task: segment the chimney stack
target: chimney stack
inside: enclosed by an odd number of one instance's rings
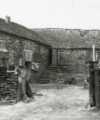
[[[5,16],[5,19],[6,23],[10,23],[11,21],[11,17],[9,16]]]

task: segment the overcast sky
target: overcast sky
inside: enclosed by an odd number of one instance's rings
[[[41,28],[47,27],[51,28],[51,27],[55,28],[57,27],[62,28],[60,27],[67,28],[74,28],[93,29],[100,29],[100,0],[0,0],[0,17],[4,18],[7,15],[11,16],[12,21],[22,24],[30,28],[36,28],[43,27]]]

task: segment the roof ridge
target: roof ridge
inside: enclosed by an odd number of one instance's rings
[[[26,27],[22,25],[11,21],[12,22],[6,22],[4,19],[0,18],[0,31],[3,32],[10,34],[15,35],[19,37],[22,37],[27,39],[32,40],[41,44],[48,46],[50,46],[47,42],[46,44],[46,40],[45,42],[44,39],[39,36],[38,33],[37,33]]]

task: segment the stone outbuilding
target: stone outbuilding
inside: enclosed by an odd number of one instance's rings
[[[50,63],[49,59],[50,57],[49,55],[51,47],[50,46],[47,42],[43,39],[35,32],[23,26],[13,22],[9,19],[5,20],[4,19],[0,19],[0,101],[16,101],[18,83],[17,76],[13,74],[13,72],[18,65],[23,65],[25,61],[30,61],[37,66],[39,67],[37,69],[36,67],[36,72],[33,79],[33,76],[32,78],[32,82],[36,82],[40,78],[42,73],[44,72],[46,68]]]
[[[62,79],[62,83],[67,83],[67,82],[72,80],[73,82],[73,78],[75,80],[80,80],[76,83],[81,84],[80,81],[84,81],[84,79],[87,79],[88,75],[88,66],[87,61],[93,60],[92,59],[92,45],[95,44],[96,48],[96,54],[98,58],[96,59],[100,60],[100,30],[91,30],[73,29],[53,28],[45,28],[43,29],[33,29],[33,31],[37,32],[40,36],[44,38],[48,43],[48,44],[52,46],[52,60],[51,65],[48,69],[48,71],[44,77],[46,79],[52,78],[52,81],[50,82],[53,82],[57,80],[59,81],[59,78]],[[49,77],[49,78],[46,77],[50,76]]]

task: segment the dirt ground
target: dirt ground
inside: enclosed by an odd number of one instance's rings
[[[0,106],[0,120],[100,120],[100,112],[94,111],[88,108],[88,99],[89,101],[88,94],[88,89],[83,89],[82,87],[74,86],[65,86],[67,87],[59,88],[55,88],[49,89],[43,88],[45,89],[39,89],[38,92],[40,95],[35,96],[35,98],[32,102],[28,103],[26,103],[20,102],[14,105],[4,105]]]

